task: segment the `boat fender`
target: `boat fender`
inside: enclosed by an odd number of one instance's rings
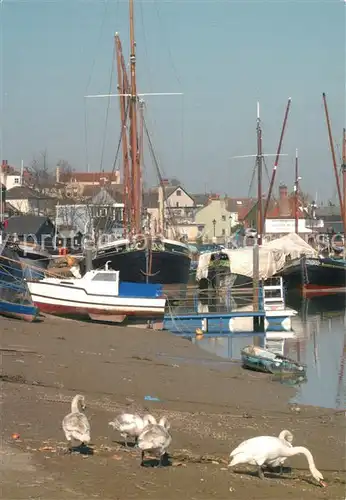
[[[145,236],[141,235],[136,235],[133,242],[134,244],[134,248],[137,250],[144,250],[147,246],[147,240]]]

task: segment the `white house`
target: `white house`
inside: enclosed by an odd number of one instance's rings
[[[203,238],[206,241],[224,241],[231,236],[231,228],[235,223],[234,218],[234,214],[228,211],[227,206],[227,200],[216,197],[218,198],[210,199],[208,205],[198,210],[195,216],[195,222],[200,225],[204,225]]]
[[[92,220],[98,218],[108,218],[115,221],[121,221],[123,216],[123,203],[117,203],[112,194],[108,192],[106,188],[101,188],[97,194],[91,199],[89,203],[82,203],[78,204],[68,203],[60,203],[56,205],[56,219],[55,224],[57,228],[62,226],[71,228],[84,234],[90,232],[92,228]]]
[[[18,187],[22,185],[22,178],[21,173],[17,172],[14,167],[9,166],[7,160],[2,160],[0,171],[0,183],[2,183],[6,188],[8,190],[12,189],[14,187]]]

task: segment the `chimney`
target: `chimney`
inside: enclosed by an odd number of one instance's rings
[[[290,206],[289,202],[288,191],[287,185],[283,184],[280,184],[279,189],[279,215],[282,217],[286,217],[291,216]]]
[[[56,183],[59,183],[60,181],[60,168],[58,165],[56,168]]]

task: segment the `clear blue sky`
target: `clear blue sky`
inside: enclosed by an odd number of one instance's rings
[[[147,97],[147,113],[156,151],[165,174],[178,177],[191,192],[211,190],[232,195],[247,195],[254,160],[230,160],[230,156],[255,153],[256,101],[260,100],[265,152],[272,153],[276,151],[288,96],[293,98],[283,149],[291,157],[281,161],[276,180],[293,185],[294,148],[299,148],[302,187],[321,198],[335,197],[335,184],[322,101],[322,91],[326,92],[335,140],[340,143],[345,120],[346,6],[342,1],[250,1],[150,0],[135,2],[139,92],[184,92],[184,97]],[[109,89],[114,31],[120,32],[126,58],[128,53],[128,2],[124,0],[63,1],[3,0],[0,6],[2,35],[1,95],[2,156],[12,164],[29,163],[34,155],[46,148],[52,169],[59,158],[67,159],[76,170],[86,170],[87,155],[92,170],[99,171],[108,99],[84,100],[85,93],[107,93]],[[118,102],[113,98],[107,131],[103,169],[111,170],[119,137]],[[147,153],[148,177],[153,181],[154,175]],[[267,160],[268,168],[271,172],[273,159]]]

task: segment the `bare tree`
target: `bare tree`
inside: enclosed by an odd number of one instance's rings
[[[71,199],[71,203],[57,204],[55,208],[56,210],[56,223],[59,228],[70,229],[84,233],[86,228],[91,222],[91,216],[90,211],[88,205],[75,203]]]
[[[43,150],[40,154],[38,158],[34,157],[28,170],[30,175],[30,182],[31,186],[36,192],[41,193],[45,192],[46,189],[50,187],[54,184],[54,177],[49,167],[47,150]]]
[[[57,162],[57,167],[59,167],[59,181],[63,183],[67,183],[70,182],[74,170],[67,160],[61,159]]]

